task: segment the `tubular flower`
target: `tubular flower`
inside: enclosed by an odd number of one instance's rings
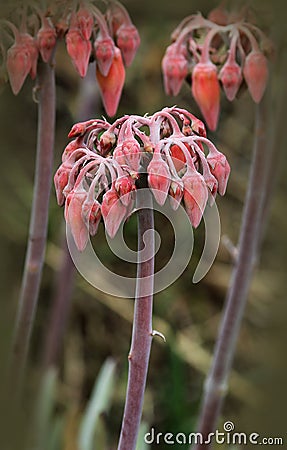
[[[163,82],[165,91],[168,95],[178,95],[184,80],[191,84],[191,92],[200,109],[208,127],[212,130],[216,130],[220,109],[220,85],[228,100],[233,101],[241,87],[247,87],[252,98],[256,103],[260,102],[264,93],[268,78],[268,58],[273,54],[273,45],[259,28],[250,22],[249,10],[245,9],[238,13],[230,13],[221,6],[211,11],[206,20],[200,13],[189,16],[182,21],[171,34],[172,43],[168,46],[162,61]]]
[[[64,148],[62,163],[55,174],[54,181],[58,203],[65,206],[65,218],[70,228],[77,248],[82,252],[88,241],[89,234],[95,235],[102,221],[109,236],[113,238],[121,226],[133,211],[138,189],[149,188],[158,204],[163,205],[169,200],[171,207],[176,211],[181,203],[186,210],[191,223],[195,228],[199,225],[208,200],[212,204],[217,193],[222,195],[225,191],[230,169],[226,159],[206,137],[206,132],[202,122],[186,110],[174,107],[164,109],[149,116],[126,115],[116,120],[113,124],[101,119],[94,119],[74,125],[68,135],[74,139]]]

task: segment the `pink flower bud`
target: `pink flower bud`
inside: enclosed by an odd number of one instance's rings
[[[30,34],[26,33],[23,33],[19,36],[21,36],[21,40],[23,44],[27,48],[30,58],[30,62],[31,66],[29,71],[30,75],[33,80],[36,78],[37,72],[38,53],[38,48],[35,40]]]
[[[21,89],[28,74],[29,74],[31,67],[31,61],[29,52],[26,46],[16,43],[8,49],[7,54],[7,59],[6,63],[9,79],[13,93],[17,95]]]
[[[137,172],[138,172],[140,163],[141,156],[141,152],[139,143],[134,139],[129,139],[131,140],[125,140],[122,145],[122,151],[125,157],[126,163],[130,168]]]
[[[48,62],[50,60],[53,50],[55,47],[57,39],[57,36],[56,31],[54,27],[51,22],[46,17],[42,25],[37,34],[37,43],[39,51],[44,62]]]
[[[86,200],[83,205],[82,210],[82,217],[85,223],[89,222],[88,223],[89,227],[89,233],[94,237],[97,232],[98,228],[101,218],[101,207],[100,203],[96,200],[94,200],[90,201]]]
[[[147,168],[148,176],[148,183],[158,204],[162,205],[165,203],[168,193],[171,181],[171,177],[170,172],[168,165],[162,158],[160,153],[155,152],[152,159]]]
[[[201,220],[208,198],[208,191],[203,176],[196,171],[187,170],[189,171],[183,176],[182,180],[184,183],[184,194],[183,196],[185,208],[191,222],[194,227],[197,228]]]
[[[120,200],[118,193],[113,189],[111,189],[104,194],[101,208],[102,214],[107,232],[112,239],[116,234],[120,226],[126,215],[126,208]]]
[[[97,67],[96,74],[97,79],[99,86],[101,95],[104,106],[106,111],[109,116],[114,116],[116,113],[121,95],[124,83],[125,77],[125,71],[120,50],[116,46],[113,61],[107,76],[103,76]]]
[[[118,193],[122,203],[127,207],[131,200],[131,192],[135,190],[136,188],[134,182],[134,180],[129,176],[123,176],[119,178],[118,178],[115,183],[115,189]]]
[[[127,164],[124,153],[123,153],[122,149],[122,145],[118,145],[113,152],[113,157],[117,162],[119,164],[122,166],[126,165]]]
[[[75,28],[70,28],[66,36],[66,43],[67,51],[76,69],[82,78],[86,76],[87,70],[89,62],[91,51],[91,41],[84,39],[79,29]]]
[[[210,62],[206,63],[199,63],[194,67],[192,75],[192,93],[207,123],[208,127],[212,130],[216,130],[219,115],[220,97],[220,88],[218,79],[216,66]]]
[[[259,103],[261,100],[265,90],[268,78],[268,69],[267,60],[262,52],[252,50],[246,58],[243,70],[244,77],[248,87],[249,91],[254,102]]]
[[[59,206],[63,205],[65,201],[65,197],[63,193],[64,188],[65,188],[68,183],[69,176],[71,168],[72,167],[62,164],[58,169],[54,176],[54,182],[56,193],[57,201]]]
[[[107,130],[101,136],[99,141],[100,145],[101,153],[103,155],[105,155],[111,151],[116,142],[116,137],[114,133]]]
[[[82,210],[83,204],[87,197],[87,192],[83,188],[79,187],[73,191],[69,195],[69,199],[67,203],[66,214],[66,220],[70,227],[76,245],[79,251],[83,251],[87,244],[89,236],[89,231],[83,219],[82,214]]]
[[[227,60],[227,61],[222,68],[219,74],[219,79],[223,86],[226,96],[229,101],[233,101],[237,93],[239,88],[242,81],[242,73],[241,68],[235,61],[231,61]]]
[[[140,39],[138,31],[133,24],[127,24],[123,23],[118,29],[116,33],[116,42],[119,49],[121,50],[124,62],[126,66],[130,66],[133,60],[138,48],[140,44]]]
[[[94,56],[96,60],[97,65],[102,75],[106,77],[110,70],[114,57],[115,50],[115,46],[113,40],[109,37],[103,38],[99,35],[94,42]]]
[[[210,167],[211,172],[217,180],[218,182],[218,191],[220,195],[224,195],[226,190],[228,180],[230,172],[230,166],[226,158],[222,153],[218,152],[219,153],[212,153],[207,156],[207,160]]]
[[[81,33],[85,40],[89,40],[91,36],[94,23],[93,15],[90,13],[88,9],[83,6],[82,5],[78,11],[77,10],[76,18],[79,29]]]
[[[178,50],[174,50],[173,44],[169,46],[164,57],[162,61],[162,67],[164,82],[164,86],[165,92],[169,95],[178,95],[184,80],[188,73],[188,63],[183,53]]]

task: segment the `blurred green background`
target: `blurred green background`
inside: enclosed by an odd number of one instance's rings
[[[286,295],[283,288],[286,275],[286,138],[285,134],[286,96],[286,6],[284,1],[255,0],[246,3],[256,12],[258,24],[265,29],[275,44],[276,53],[271,65],[270,88],[271,98],[270,119],[276,143],[270,214],[266,223],[261,255],[256,268],[237,348],[229,392],[225,402],[220,423],[232,419],[237,431],[257,432],[265,436],[282,436],[286,441],[286,338]],[[192,276],[202,249],[205,228],[201,225],[195,233],[195,248],[191,262],[181,277],[169,288],[155,296],[153,327],[166,335],[165,345],[159,338],[154,338],[147,384],[143,417],[148,430],[153,426],[157,432],[190,432],[194,430],[204,381],[210,362],[233,262],[226,248],[222,243],[212,269],[199,284],[192,284]],[[56,434],[54,448],[76,450],[79,427],[97,376],[107,358],[112,357],[116,364],[115,381],[109,410],[100,415],[94,449],[115,449],[118,438],[125,397],[133,307],[132,300],[116,299],[95,290],[74,270],[70,282],[72,297],[60,352],[51,412],[49,435]],[[24,260],[32,196],[36,134],[37,106],[32,99],[32,82],[28,79],[19,95],[14,97],[8,84],[1,87],[0,96],[1,162],[0,191],[1,218],[0,227],[1,254],[0,269],[1,285],[0,370],[4,370],[15,316]],[[127,71],[126,82],[117,115],[133,113],[151,113],[165,106],[176,104],[201,117],[197,106],[191,96],[189,86],[185,85],[176,98],[166,97],[163,88],[160,63],[172,31],[184,17],[200,10],[205,16],[217,3],[210,0],[142,1],[124,0],[125,5],[140,33],[141,45],[133,64]],[[251,158],[255,107],[246,91],[231,104],[222,95],[220,120],[217,132],[207,134],[227,156],[232,169],[226,196],[217,200],[223,234],[236,244]],[[57,206],[53,187],[51,198],[47,253],[25,387],[27,399],[25,413],[8,429],[12,440],[15,429],[21,443],[27,433],[25,417],[30,418],[33,402],[39,391],[50,317],[63,255],[62,247],[64,231],[63,210]],[[55,171],[58,166],[70,127],[79,118],[99,117],[104,113],[95,81],[90,92],[83,92],[85,81],[79,80],[62,44],[58,47],[56,64],[57,110],[55,156]],[[163,242],[158,258],[159,265],[170,256],[171,230],[159,215],[155,220]],[[108,253],[102,228],[94,240],[95,246],[108,265],[118,270],[122,263]],[[127,242],[135,249],[136,235],[135,220],[126,225]],[[83,96],[93,97],[88,117],[83,117],[82,106]],[[17,441],[6,450],[23,449]],[[163,449],[167,446],[163,443],[150,448]],[[39,448],[48,448],[47,439]],[[232,2],[236,7],[244,2]],[[4,421],[5,409],[0,420]]]

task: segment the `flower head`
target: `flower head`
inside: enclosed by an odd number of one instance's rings
[[[230,169],[226,159],[207,138],[203,124],[194,116],[184,109],[173,107],[166,108],[150,116],[125,115],[111,124],[101,119],[94,119],[73,125],[69,135],[75,139],[69,143],[63,154],[62,162],[54,177],[57,198],[60,205],[65,204],[65,217],[70,226],[77,247],[81,251],[85,248],[89,234],[95,235],[102,220],[109,235],[112,239],[133,210],[137,190],[146,187],[150,189],[158,205],[164,205],[168,198],[171,206],[175,211],[182,203],[193,226],[198,227],[208,200],[213,201],[217,193],[222,195],[225,191]]]
[[[173,32],[171,36],[173,42],[167,48],[162,61],[163,80],[165,92],[169,95],[178,95],[184,80],[191,84],[191,91],[210,130],[216,129],[220,110],[220,87],[221,85],[228,100],[233,101],[241,87],[245,87],[244,79],[253,100],[257,103],[261,100],[266,87],[268,76],[268,69],[267,58],[272,55],[273,47],[271,43],[260,29],[251,22],[247,8],[240,13],[230,13],[221,6],[212,10],[206,20],[200,13],[189,16],[182,21]]]

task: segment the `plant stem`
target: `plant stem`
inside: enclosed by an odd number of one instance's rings
[[[39,63],[38,68],[37,88],[38,112],[37,149],[33,197],[26,257],[18,308],[18,312],[11,357],[10,370],[12,388],[17,390],[21,382],[26,362],[39,293],[41,277],[45,253],[48,220],[49,204],[53,166],[54,135],[55,129],[55,76],[53,64]]]
[[[152,315],[153,293],[154,255],[154,238],[153,234],[154,222],[151,193],[144,189],[144,204],[146,209],[138,209],[138,251],[141,251],[146,245],[148,249],[149,258],[145,261],[140,252],[138,256],[137,281],[134,311],[134,317],[131,347],[129,355],[129,372],[125,406],[121,432],[118,446],[118,450],[135,450],[142,412],[142,410],[148,367],[152,338]],[[139,189],[137,206],[140,208],[143,200]],[[149,230],[153,230],[149,232],[149,238],[144,240],[144,233]]]
[[[247,193],[244,208],[238,247],[238,258],[232,274],[230,285],[227,294],[221,327],[215,348],[212,366],[206,380],[204,396],[197,431],[203,434],[203,440],[207,439],[208,433],[214,432],[227,389],[228,380],[240,327],[242,320],[253,270],[257,255],[258,243],[260,236],[262,214],[268,181],[266,175],[270,162],[268,156],[269,148],[266,137],[267,121],[266,97],[257,105],[253,157]],[[211,443],[207,444],[196,444],[195,449],[211,448]]]

